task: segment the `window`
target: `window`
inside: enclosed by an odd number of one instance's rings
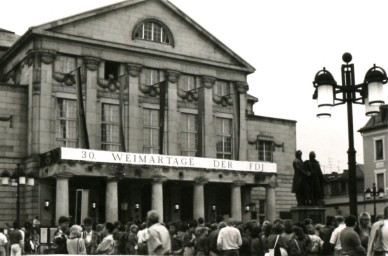
[[[258,159],[259,161],[272,162],[273,160],[273,141],[258,140],[258,151],[259,155]]]
[[[119,139],[120,132],[119,109],[119,105],[109,104],[102,104],[102,113],[101,118],[102,116],[101,125],[101,147],[103,150],[116,151],[120,151],[120,137]]]
[[[217,158],[224,159],[232,159],[232,119],[222,118],[216,118],[217,139],[216,148],[217,154]]]
[[[159,110],[149,109],[143,109],[144,113],[143,132],[143,152],[146,153],[152,153],[157,154],[159,149]]]
[[[119,74],[120,63],[115,62],[105,61],[104,68],[104,79],[109,79],[111,75],[111,77],[115,80],[118,80]]]
[[[376,173],[376,188],[377,190],[382,189],[385,191],[385,173],[383,172],[379,173]]]
[[[196,156],[197,150],[198,141],[197,136],[197,116],[194,114],[188,114],[184,113],[181,117],[182,117],[182,121],[181,125],[182,129],[181,136],[181,154],[184,156]]]
[[[375,160],[384,160],[384,152],[383,139],[379,139],[375,140]]]
[[[179,81],[179,89],[183,91],[190,91],[196,88],[195,79],[195,77],[193,76],[185,75],[181,75]]]
[[[144,68],[143,70],[142,68],[141,79],[141,84],[149,86],[149,85],[153,85],[163,80],[164,79],[163,74],[162,72],[158,72],[160,71],[155,69]]]
[[[161,22],[153,20],[147,20],[142,22],[136,26],[134,31],[133,38],[162,43],[166,44],[173,45],[173,41],[172,36],[168,28],[161,23]]]
[[[341,184],[341,190],[342,194],[346,194],[347,189],[346,182],[347,181],[342,181]]]
[[[78,141],[78,136],[77,129],[78,131],[77,116],[77,105],[76,100],[67,99],[61,98],[57,98],[57,103],[56,134],[56,139],[58,147],[70,147],[74,148],[77,147]]]
[[[221,81],[217,80],[215,85],[214,87],[214,91],[215,95],[220,96],[229,96],[231,94],[230,85],[229,83],[225,81]]]

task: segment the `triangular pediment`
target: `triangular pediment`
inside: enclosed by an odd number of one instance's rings
[[[212,35],[196,23],[190,18],[167,0],[129,0],[124,2],[93,10],[70,17],[45,24],[33,28],[36,32],[43,31],[49,31],[55,34],[67,35],[80,38],[131,46],[131,47],[144,48],[158,52],[163,52],[196,58],[238,67],[249,72],[254,72],[254,68]],[[133,37],[133,31],[138,23],[147,19],[153,19],[161,22],[168,27],[174,40],[174,45],[164,44],[137,39]]]

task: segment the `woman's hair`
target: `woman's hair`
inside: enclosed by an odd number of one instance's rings
[[[256,225],[252,227],[251,230],[251,238],[258,238],[260,236],[261,230],[260,226]]]
[[[272,232],[272,224],[269,224],[265,226],[263,231],[265,236],[269,236]]]
[[[79,238],[81,237],[82,227],[77,225],[73,225],[70,229],[70,233],[69,237],[70,239],[73,238]]]
[[[298,226],[294,226],[293,229],[295,236],[300,239],[304,238],[305,234],[306,233],[304,233],[302,228]]]
[[[361,218],[368,218],[370,220],[371,219],[371,215],[367,212],[362,212],[359,216],[359,220],[360,222]]]
[[[134,224],[130,226],[130,231],[134,233],[136,233],[138,230],[138,226]]]
[[[284,223],[284,229],[285,233],[290,234],[293,232],[293,222],[290,220],[286,220]]]

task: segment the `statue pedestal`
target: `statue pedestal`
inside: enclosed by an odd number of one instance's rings
[[[313,223],[316,224],[320,223],[321,224],[325,224],[325,208],[317,206],[300,206],[296,207],[292,207],[291,210],[293,223],[304,222],[305,219],[312,219]]]

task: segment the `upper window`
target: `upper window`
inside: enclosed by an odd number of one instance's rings
[[[261,161],[272,162],[273,160],[273,141],[271,141],[259,140],[257,145],[259,154],[258,160]]]
[[[232,127],[232,119],[224,118],[216,118],[217,140],[216,148],[217,154],[217,158],[224,159],[232,159]]]
[[[384,150],[383,139],[376,139],[375,142],[375,160],[384,160]]]
[[[56,124],[56,137],[57,145],[61,147],[69,147],[73,148],[77,147],[78,141],[78,137],[77,128],[78,130],[77,121],[77,104],[76,100],[60,98],[57,98],[57,108],[56,113],[57,111]]]
[[[119,110],[119,105],[107,104],[102,104],[101,127],[101,147],[103,150],[118,151],[120,150],[120,140],[119,135],[120,131]]]
[[[146,20],[141,22],[135,27],[133,35],[133,38],[141,39],[149,41],[157,42],[172,45],[174,46],[174,44],[172,36],[168,28],[160,22],[155,20]]]

